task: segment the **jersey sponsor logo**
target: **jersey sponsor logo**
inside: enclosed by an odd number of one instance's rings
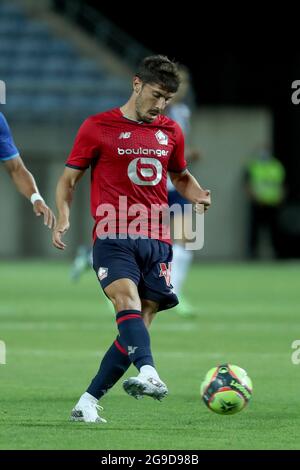
[[[161,162],[159,160],[152,158],[137,158],[132,160],[128,166],[127,173],[130,180],[134,183],[141,186],[155,186],[161,181],[162,177],[163,170]]]
[[[125,149],[121,148],[118,147],[118,155],[144,155],[151,156],[151,155],[160,157],[161,156],[168,156],[169,151],[167,150],[155,149],[141,148],[135,149],[129,148]]]
[[[171,264],[170,262],[168,263],[159,263],[160,268],[160,272],[159,277],[164,277],[166,282],[167,286],[170,286],[171,284]]]
[[[107,277],[108,275],[108,268],[104,267],[100,267],[98,271],[98,277],[100,281],[101,281]]]
[[[160,130],[155,133],[156,138],[160,145],[168,145],[168,136],[165,134]]]
[[[119,136],[119,139],[129,139],[131,136],[131,132],[121,132]]]

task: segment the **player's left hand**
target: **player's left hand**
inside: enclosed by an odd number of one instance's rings
[[[70,224],[68,220],[64,218],[59,218],[57,223],[53,231],[52,239],[53,245],[57,248],[61,250],[65,250],[67,246],[62,240],[62,236],[67,232],[70,226]]]
[[[33,210],[37,217],[44,215],[44,225],[48,226],[49,230],[50,229],[54,228],[56,220],[54,215],[52,211],[43,201],[39,200],[33,204]]]
[[[202,190],[200,196],[197,197],[197,199],[194,204],[194,208],[195,212],[201,214],[206,211],[208,210],[211,205],[211,194],[210,190]]]

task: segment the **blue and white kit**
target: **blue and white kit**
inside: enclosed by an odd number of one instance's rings
[[[19,151],[15,145],[9,126],[4,116],[0,111],[0,161],[5,161],[10,160],[19,156]]]

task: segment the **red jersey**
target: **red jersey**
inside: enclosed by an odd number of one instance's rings
[[[168,171],[181,172],[186,169],[186,162],[184,156],[184,137],[178,124],[167,116],[160,115],[151,123],[139,122],[127,119],[118,108],[89,117],[84,121],[77,134],[73,148],[66,162],[67,167],[83,170],[91,166],[91,212],[95,221],[94,234],[94,239],[101,233],[136,233],[140,235],[158,239],[170,243],[170,236],[163,233],[161,217],[153,217],[153,209],[160,207],[168,207],[167,188],[166,184]],[[116,222],[112,222],[115,216]]]

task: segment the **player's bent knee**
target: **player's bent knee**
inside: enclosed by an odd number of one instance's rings
[[[129,309],[137,310],[141,310],[141,303],[139,298],[134,296],[128,295],[117,294],[112,301],[114,305],[117,312],[124,310],[131,310]]]
[[[134,309],[135,310],[141,310],[141,303],[138,294],[137,294],[133,292],[120,291],[115,290],[110,292],[107,288],[106,292],[113,304],[116,311],[117,312],[124,310]]]
[[[135,310],[141,310],[141,303],[136,285],[132,281],[128,279],[120,279],[122,280],[115,281],[105,288],[105,292],[112,302],[117,313],[118,312],[124,310],[134,309]]]

